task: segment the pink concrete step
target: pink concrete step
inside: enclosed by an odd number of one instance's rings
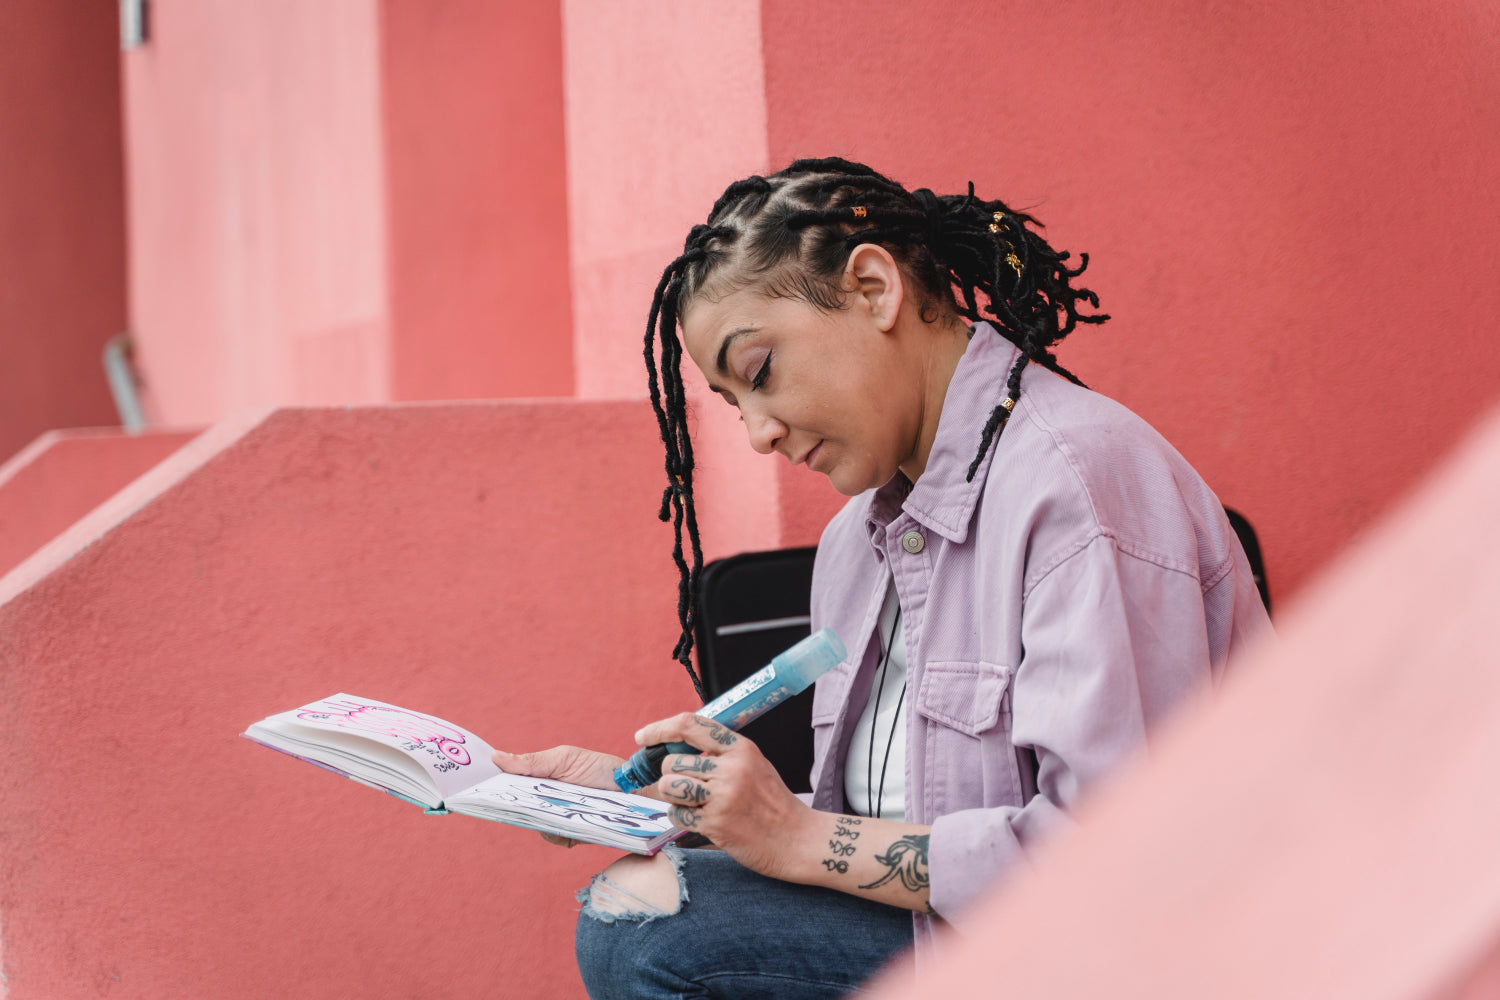
[[[117,428],[87,428],[48,431],[0,467],[0,577],[79,518],[196,435],[196,430],[163,430],[130,435]]]
[[[573,890],[613,856],[602,848],[554,849],[529,832],[460,816],[428,817],[410,805],[250,744],[236,735],[255,720],[341,690],[411,706],[457,721],[504,749],[525,750],[573,741],[625,752],[637,725],[694,704],[688,680],[668,657],[677,632],[670,529],[656,520],[663,472],[656,425],[646,402],[555,401],[282,410],[245,416],[210,428],[0,579],[0,956],[9,999],[213,997],[582,996],[572,956]]]

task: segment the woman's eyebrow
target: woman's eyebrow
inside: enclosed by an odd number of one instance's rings
[[[750,326],[737,328],[731,331],[721,343],[716,360],[716,369],[720,375],[728,375],[727,362],[727,355],[732,342],[740,336],[757,331],[760,327]]]

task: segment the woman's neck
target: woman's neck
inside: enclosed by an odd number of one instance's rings
[[[924,349],[918,358],[922,373],[922,411],[917,438],[911,457],[900,465],[901,472],[914,484],[924,471],[934,442],[948,388],[958,364],[967,349],[971,329],[959,316],[949,316],[946,320],[924,325]]]

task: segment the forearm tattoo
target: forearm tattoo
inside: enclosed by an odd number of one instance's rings
[[[928,856],[929,834],[904,836],[893,842],[884,854],[876,855],[875,860],[887,869],[886,873],[873,882],[859,887],[863,889],[875,889],[899,878],[904,888],[916,894],[929,887]]]
[[[837,817],[835,821],[835,831],[828,843],[832,857],[823,859],[824,869],[846,875],[850,864],[846,859],[856,853],[856,847],[853,842],[860,834],[851,828],[859,824],[859,820],[846,817]]]

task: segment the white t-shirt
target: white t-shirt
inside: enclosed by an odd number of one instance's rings
[[[893,583],[888,589],[877,629],[882,647],[881,660],[868,701],[852,734],[845,769],[845,794],[851,810],[857,814],[897,820],[905,820],[906,720],[905,698],[907,671],[905,637],[896,590]]]

